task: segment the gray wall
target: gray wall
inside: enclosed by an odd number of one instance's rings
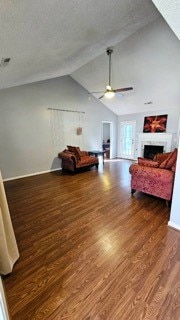
[[[173,108],[165,109],[163,110],[140,113],[125,115],[119,116],[118,119],[118,128],[120,128],[120,122],[125,121],[136,121],[136,130],[135,151],[135,159],[137,156],[138,134],[143,132],[144,117],[147,116],[161,115],[166,114],[168,115],[167,121],[166,132],[169,133],[173,133],[172,149],[177,146],[177,136],[179,121],[180,113],[180,109],[179,107],[175,107]],[[118,137],[117,141],[118,141],[117,151],[118,157],[120,154],[120,147],[119,149],[120,143],[120,130],[118,130]]]
[[[113,122],[113,157],[116,153],[117,116],[96,99],[88,94],[80,85],[69,76],[58,78],[6,89],[0,91],[0,169],[4,179],[46,171],[58,168],[60,167],[60,162],[57,156],[58,151],[53,142],[52,138],[50,112],[47,107],[81,111],[85,111],[83,122],[83,134],[82,147],[84,150],[101,148],[102,138],[102,121],[108,120]],[[70,143],[74,140],[70,133],[66,142]]]

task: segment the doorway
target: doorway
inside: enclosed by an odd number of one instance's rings
[[[124,122],[120,122],[120,135],[119,139],[120,143],[120,157],[123,158],[127,159],[131,159],[133,160],[135,156],[135,130],[136,122],[134,121],[122,121]]]
[[[102,121],[102,150],[104,150],[106,151],[105,156],[105,158],[110,159],[112,156],[112,122],[108,121]]]

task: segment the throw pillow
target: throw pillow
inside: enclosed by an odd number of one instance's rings
[[[138,157],[138,164],[142,166],[145,166],[157,168],[159,165],[160,164],[156,161],[144,158]]]
[[[78,161],[82,160],[81,159],[81,156],[79,150],[78,151],[77,147],[71,146],[67,146],[67,147],[69,151],[74,153]]]
[[[159,153],[154,156],[153,160],[158,161],[159,165],[165,160],[167,159],[171,152],[167,152],[169,153]]]
[[[174,151],[169,154],[168,158],[161,163],[159,167],[165,169],[171,169],[171,167],[175,164],[177,157],[177,148],[175,148]]]
[[[81,159],[81,152],[79,147],[76,147],[77,158],[78,158],[80,162]]]
[[[64,148],[63,152],[70,154],[71,152],[69,150],[65,149]]]
[[[80,159],[81,160],[82,153],[79,147],[76,147],[76,150],[78,154],[78,156]]]

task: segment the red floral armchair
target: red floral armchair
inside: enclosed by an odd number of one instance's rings
[[[176,165],[177,153],[177,148],[173,151],[168,153],[160,154],[156,155],[153,160],[146,159],[142,158],[138,158],[138,163],[135,163],[130,166],[129,171],[131,175],[131,191],[132,195],[135,191],[140,191],[149,194],[167,200],[165,201],[170,201],[172,197],[175,169]]]

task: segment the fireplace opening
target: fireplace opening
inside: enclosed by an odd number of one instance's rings
[[[144,148],[144,158],[151,159],[153,159],[156,154],[159,153],[163,153],[164,146],[163,148],[163,146],[153,145],[145,145]]]

